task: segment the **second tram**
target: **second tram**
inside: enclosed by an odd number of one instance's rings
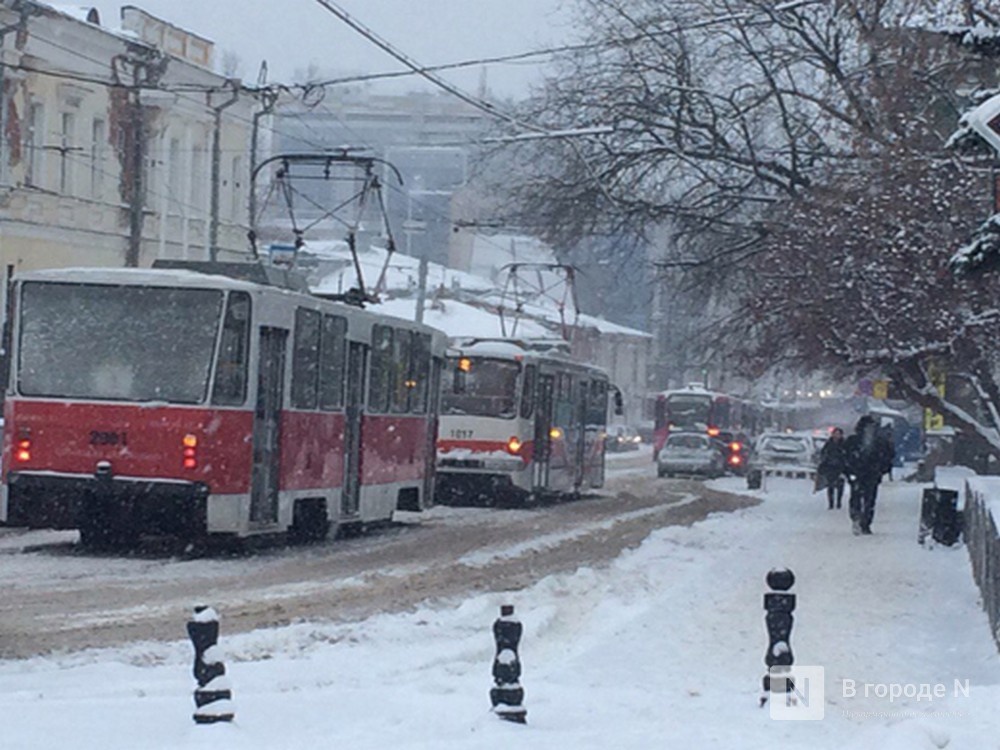
[[[549,495],[575,495],[586,489],[604,486],[605,435],[610,387],[604,370],[573,361],[562,349],[564,342],[475,339],[454,346],[447,357],[443,381],[438,447],[437,498],[441,503],[472,502],[483,504],[528,502]]]

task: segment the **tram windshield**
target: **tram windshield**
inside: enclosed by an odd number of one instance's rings
[[[442,402],[442,413],[448,415],[465,415],[510,418],[515,417],[518,376],[521,368],[518,363],[505,360],[461,357],[463,358],[449,358],[446,377],[450,386],[443,389]]]
[[[683,430],[703,430],[710,424],[711,416],[711,397],[702,395],[690,395],[672,394],[668,400],[668,422],[674,429]]]
[[[219,290],[38,282],[27,282],[22,286],[17,384],[21,395],[69,398],[85,398],[145,402],[200,403],[206,399],[213,352],[222,310],[223,293]]]

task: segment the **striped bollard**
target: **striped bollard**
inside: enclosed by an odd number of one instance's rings
[[[788,592],[795,583],[794,574],[788,569],[771,569],[765,579],[772,592],[764,594],[765,623],[769,641],[764,660],[769,672],[763,678],[763,690],[760,701],[761,708],[767,703],[771,693],[777,691],[791,693],[794,689],[793,681],[786,676],[794,662],[794,657],[790,644],[790,636],[794,621],[793,613],[796,603],[796,595]],[[781,678],[777,681],[780,685],[772,686],[772,673]]]
[[[502,719],[522,724],[526,723],[526,710],[523,706],[524,691],[519,682],[521,674],[521,665],[517,650],[523,629],[522,625],[514,616],[514,607],[510,605],[501,605],[501,615],[493,624],[493,632],[496,643],[496,653],[492,669],[495,685],[490,692],[493,711]]]
[[[192,620],[187,623],[187,631],[195,650],[193,673],[198,685],[193,693],[196,707],[193,718],[197,724],[206,724],[231,721],[234,717],[234,708],[229,680],[225,675],[225,669],[217,643],[219,631],[219,622],[217,613],[209,606],[195,606]]]

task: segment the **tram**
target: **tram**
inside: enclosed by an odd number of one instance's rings
[[[564,341],[496,339],[472,339],[455,343],[447,355],[442,388],[437,470],[437,500],[444,504],[524,504],[549,496],[574,496],[586,488],[603,487],[607,411],[611,388],[605,371],[570,359]]]
[[[147,534],[169,534],[191,539],[281,534],[304,540],[325,538],[330,528],[389,520],[395,510],[421,510],[432,498],[440,372],[448,340],[432,328],[273,285],[186,270],[88,268],[29,272],[15,279],[11,366],[5,410],[0,523],[36,528],[79,529],[85,546],[120,546]]]
[[[712,391],[697,385],[690,385],[685,388],[660,392],[654,395],[654,431],[653,436],[654,458],[662,448],[671,432],[684,431],[702,432],[712,437],[725,436],[729,439],[737,435],[751,437],[764,428],[766,419],[762,409],[752,402],[729,394]]]

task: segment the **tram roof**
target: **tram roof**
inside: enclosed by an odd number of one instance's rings
[[[165,269],[80,267],[76,268],[42,269],[17,273],[15,279],[21,281],[41,281],[61,283],[115,284],[159,286],[178,286],[204,288],[236,289],[249,291],[259,289],[261,285],[227,276],[206,274],[198,271]]]
[[[606,373],[598,366],[574,359],[568,351],[562,348],[567,343],[560,340],[544,339],[530,340],[507,338],[460,338],[451,340],[449,347],[450,353],[457,355],[509,359],[515,359],[519,361],[558,361],[577,368]]]

